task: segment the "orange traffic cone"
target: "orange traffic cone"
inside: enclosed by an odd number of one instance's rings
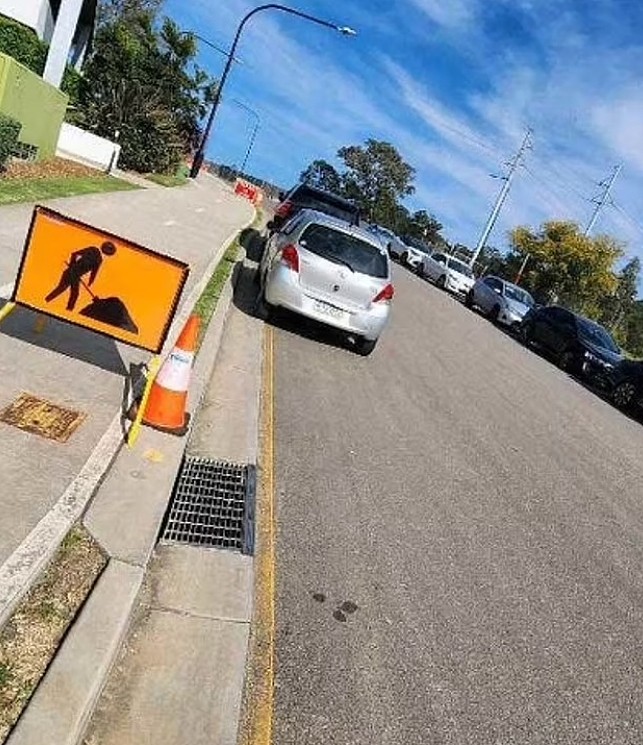
[[[143,417],[143,423],[158,430],[183,436],[187,432],[190,416],[186,411],[187,397],[193,361],[199,332],[200,320],[198,316],[191,315],[181,333],[172,351],[163,364],[152,386]]]

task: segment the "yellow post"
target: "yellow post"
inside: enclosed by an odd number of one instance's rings
[[[160,356],[154,356],[150,361],[148,368],[148,375],[146,383],[136,416],[127,436],[127,444],[129,448],[133,448],[140,434],[142,424],[142,420],[152,386],[160,368]]]
[[[16,302],[8,301],[0,310],[0,323],[16,308]]]

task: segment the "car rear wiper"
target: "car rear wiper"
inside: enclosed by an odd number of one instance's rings
[[[342,264],[351,270],[354,274],[356,270],[354,268],[349,262],[336,256],[323,253],[320,253],[321,256],[325,258],[334,263]]]

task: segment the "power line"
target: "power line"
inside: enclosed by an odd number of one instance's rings
[[[634,225],[643,235],[643,225],[620,205],[612,200],[611,205],[625,217],[629,220],[632,225]]]

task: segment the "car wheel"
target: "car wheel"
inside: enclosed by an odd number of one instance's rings
[[[466,295],[465,298],[464,303],[467,308],[472,309],[473,309],[474,305],[474,296],[473,291],[470,290]]]
[[[518,337],[523,344],[527,347],[532,341],[532,329],[531,324],[527,323],[521,323],[518,329]]]
[[[436,286],[442,290],[446,289],[446,275],[442,275],[437,279],[436,283]]]
[[[403,265],[408,265],[408,255],[407,253],[403,253],[400,257],[400,263]]]
[[[576,362],[574,352],[568,349],[567,350],[563,350],[558,359],[558,365],[560,369],[568,373],[573,373],[576,367]]]
[[[500,312],[500,306],[497,304],[493,306],[493,307],[488,315],[488,319],[493,323],[497,325]]]
[[[361,338],[356,341],[355,347],[357,352],[360,356],[368,356],[372,353],[375,348],[377,343],[377,339],[371,340],[365,338]]]
[[[424,268],[422,263],[420,262],[417,267],[416,270],[417,276],[421,278],[425,278]]]
[[[630,409],[633,405],[636,392],[636,387],[634,383],[628,380],[625,380],[618,384],[614,389],[612,393],[612,401],[619,409],[626,410]]]

